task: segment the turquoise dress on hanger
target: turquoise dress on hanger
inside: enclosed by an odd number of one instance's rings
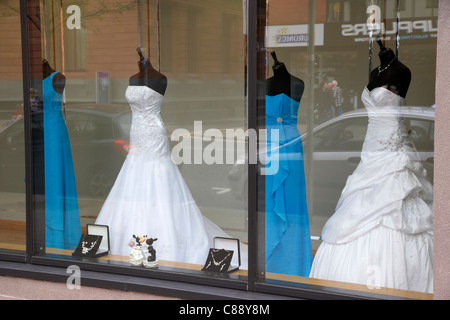
[[[54,90],[52,83],[53,79],[57,72],[55,72],[43,80],[43,103],[44,125],[44,155],[45,177],[45,229],[46,247],[66,249],[75,249],[81,237],[81,230],[77,195],[70,142],[66,126],[61,107],[62,95]]]
[[[312,263],[312,252],[308,214],[306,198],[305,181],[302,141],[297,126],[297,117],[299,102],[283,93],[272,96],[266,95],[266,121],[267,139],[266,162],[265,189],[265,267],[266,272],[308,277]],[[274,134],[273,130],[278,133],[278,140]]]

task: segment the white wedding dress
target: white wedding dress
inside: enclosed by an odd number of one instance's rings
[[[348,179],[337,205],[335,212],[325,225],[322,232],[323,241],[315,255],[310,277],[331,280],[363,284],[369,287],[386,287],[424,292],[433,292],[433,186],[426,178],[426,171],[418,160],[417,154],[400,116],[400,108],[406,103],[403,98],[382,87],[369,91],[366,87],[362,95],[362,100],[368,112],[369,120],[368,128],[362,151],[360,164]]]
[[[128,256],[132,250],[129,243],[133,235],[146,235],[150,237],[159,239],[153,243],[158,260],[164,260],[200,264],[204,264],[207,258],[209,249],[213,247],[213,237],[230,237],[216,225],[201,214],[178,168],[172,161],[165,127],[160,115],[162,101],[164,96],[146,86],[128,86],[126,93],[126,98],[132,108],[132,123],[130,135],[130,151],[106,200],[95,223],[109,226],[110,238],[110,254]],[[246,267],[246,246],[241,244],[242,269]]]

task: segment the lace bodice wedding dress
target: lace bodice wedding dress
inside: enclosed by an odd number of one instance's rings
[[[229,236],[208,219],[203,217],[177,167],[172,161],[170,153],[166,130],[160,114],[163,95],[146,86],[129,86],[126,91],[126,98],[132,108],[132,123],[130,135],[130,151],[106,200],[95,223],[109,226],[110,232],[111,254],[129,256],[131,249],[129,242],[133,235],[145,235],[158,239],[153,245],[159,260],[163,260],[204,264],[212,244],[213,236]]]
[[[426,178],[426,172],[420,162],[400,114],[400,110],[405,103],[403,98],[383,87],[379,87],[370,91],[366,88],[362,94],[362,100],[368,112],[369,120],[368,128],[362,151],[360,164],[348,179],[337,205],[335,212],[325,225],[322,234],[323,241],[315,256],[310,276],[316,278],[356,283],[376,287],[386,287],[425,292],[432,292],[433,282],[433,186]]]

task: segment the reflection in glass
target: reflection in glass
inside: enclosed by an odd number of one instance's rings
[[[26,226],[25,222],[26,212],[25,181],[25,150],[23,94],[21,34],[19,8],[19,1],[0,1],[0,9],[2,17],[0,19],[0,41],[1,45],[0,56],[0,251],[5,251],[17,250],[21,253],[25,252]],[[30,96],[35,98],[40,92],[34,88],[30,92]]]

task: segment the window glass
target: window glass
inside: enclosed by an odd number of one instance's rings
[[[409,295],[425,299],[432,297],[432,243],[434,136],[434,84],[436,64],[437,2],[420,0],[408,1],[314,1],[314,11],[307,6],[313,2],[298,0],[287,1],[272,0],[259,2],[260,12],[265,12],[265,19],[260,19],[258,27],[262,35],[259,45],[262,49],[258,61],[259,129],[268,130],[259,152],[265,156],[258,179],[258,273],[260,282],[271,283],[277,279],[290,287],[301,283],[380,294],[404,296]],[[421,245],[413,250],[410,245],[420,240]],[[302,161],[291,155],[300,153]]]
[[[45,156],[41,167],[45,184],[44,216],[36,230],[39,254],[61,254],[76,260],[85,256],[96,257],[113,264],[154,268],[164,271],[192,272],[207,276],[205,270],[227,273],[232,270],[238,277],[247,275],[247,206],[246,185],[232,178],[236,162],[246,158],[246,116],[244,10],[242,1],[133,1],[126,3],[111,0],[101,2],[39,1],[38,25],[41,31],[34,67],[40,71],[34,79],[43,85],[44,96],[43,131]]]
[[[343,151],[360,151],[366,134],[368,118],[366,114],[363,114],[359,117],[355,117],[326,126],[321,130],[317,130],[317,133],[312,136],[314,149],[317,151],[334,151],[338,152]]]
[[[410,119],[409,126],[411,131],[410,134],[417,150],[418,151],[433,151],[434,145],[434,121],[419,119]]]
[[[25,152],[23,94],[22,72],[21,35],[20,26],[19,3],[15,1],[3,1],[0,5],[2,16],[0,20],[0,41],[2,45],[0,52],[0,251],[25,251]],[[40,102],[34,98],[39,94],[33,88],[30,93],[32,97],[32,108],[36,107]]]

